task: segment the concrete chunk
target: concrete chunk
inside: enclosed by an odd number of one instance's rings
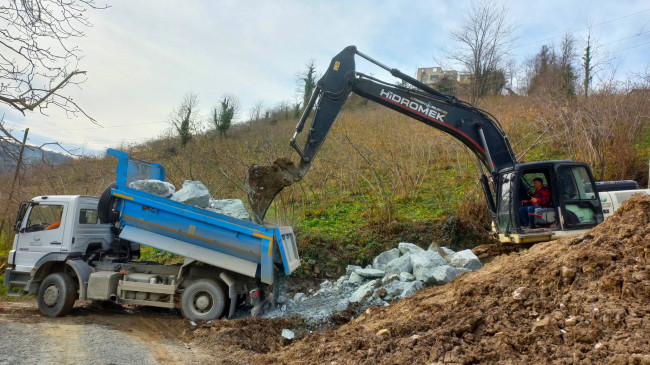
[[[373,290],[381,285],[381,279],[376,279],[365,284],[358,288],[349,298],[350,302],[359,302],[373,295]]]
[[[399,257],[400,253],[400,250],[396,248],[383,252],[374,258],[372,266],[375,269],[383,269],[385,265],[389,263],[391,261]]]
[[[356,273],[362,277],[367,278],[380,278],[384,277],[385,273],[383,270],[368,268],[364,268],[366,269],[358,269],[354,272]]]
[[[209,198],[209,210],[232,217],[244,220],[251,221],[251,216],[243,201],[239,199],[217,199]]]
[[[346,275],[349,276],[350,276],[355,270],[363,268],[361,266],[353,265],[348,265],[346,268]]]
[[[405,272],[412,273],[413,269],[412,262],[411,264],[410,254],[406,254],[393,260],[386,264],[383,269],[388,273],[400,274],[401,272]]]
[[[448,265],[442,266],[433,268],[430,273],[433,282],[431,283],[424,281],[428,284],[443,285],[448,283],[463,273],[469,271],[468,269],[460,268],[453,267]]]
[[[446,258],[450,266],[467,269],[471,271],[477,270],[484,267],[478,258],[471,250],[467,249],[450,255]]]
[[[411,261],[413,268],[413,274],[417,280],[420,280],[430,285],[435,284],[431,276],[431,269],[438,266],[446,265],[447,263],[443,257],[437,252],[431,251],[423,251],[419,254],[411,254]]]
[[[424,250],[418,246],[412,243],[403,242],[399,243],[398,248],[402,254],[406,255],[407,254],[416,254],[420,253]]]
[[[349,280],[347,281],[351,284],[356,284],[361,282],[365,279],[354,271],[350,276]]]
[[[288,329],[283,329],[281,333],[282,337],[286,339],[290,340],[294,339],[295,335],[296,334],[292,331]]]
[[[186,204],[196,206],[202,208],[207,208],[209,205],[209,201],[210,197],[208,189],[199,181],[194,181],[186,180],[183,184],[183,188],[175,193],[171,198],[172,200],[180,202]]]
[[[144,180],[140,180],[134,181],[128,184],[128,187],[134,189],[141,191],[159,196],[164,198],[168,198],[172,197],[176,190],[173,184],[163,181],[152,179],[146,179]]]

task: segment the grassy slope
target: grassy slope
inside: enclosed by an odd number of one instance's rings
[[[487,221],[476,179],[475,159],[459,142],[429,127],[371,103],[361,103],[356,108],[344,110],[331,131],[311,171],[302,182],[286,189],[276,199],[268,215],[270,221],[294,226],[298,236],[304,274],[310,275],[336,272],[349,263],[366,265],[373,256],[403,240],[426,246],[433,241],[457,249],[485,242]],[[275,123],[261,122],[251,125],[239,125],[224,139],[210,133],[195,137],[185,148],[181,148],[177,139],[168,137],[128,150],[133,157],[162,163],[167,169],[168,180],[180,187],[184,179],[201,180],[216,198],[246,198],[242,188],[246,169],[253,163],[266,164],[289,153],[288,141],[297,120],[280,118]],[[486,101],[482,107],[495,114],[506,130],[516,153],[527,150],[526,161],[565,158],[586,160],[584,155],[573,153],[574,141],[560,129],[562,113],[555,114],[531,98],[498,97]],[[20,193],[9,205],[16,206],[17,201],[45,194],[77,194],[98,195],[113,180],[115,163],[113,158],[89,159],[52,169],[46,168],[28,174],[22,179]],[[638,171],[649,148],[648,121],[644,119],[642,133],[627,148],[632,150],[632,172],[620,172],[613,169],[611,175],[620,178]],[[148,257],[164,260],[170,257],[147,251]]]

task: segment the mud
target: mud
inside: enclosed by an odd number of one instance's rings
[[[279,351],[253,359],[252,363],[335,363],[339,364],[412,363],[581,363],[645,364],[650,362],[650,196],[636,196],[625,202],[616,214],[588,233],[578,237],[538,244],[526,251],[501,255],[477,272],[465,274],[446,286],[429,288],[388,307],[370,309],[361,316],[336,330],[315,334]]]
[[[296,166],[289,158],[282,157],[275,160],[272,165],[267,166],[253,165],[248,169],[245,180],[245,188],[250,206],[258,223],[262,222],[268,208],[276,195],[284,188],[300,180],[300,175]]]

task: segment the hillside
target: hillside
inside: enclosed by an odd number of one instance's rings
[[[45,164],[46,165],[58,165],[71,162],[72,158],[63,154],[52,151],[45,150],[30,146],[26,146],[23,152],[23,164],[29,168]],[[17,164],[17,160],[20,152],[20,146],[6,142],[0,142],[0,174],[11,172],[14,172]]]
[[[418,122],[360,98],[353,97],[337,119],[312,169],[302,182],[284,190],[276,199],[267,216],[270,221],[293,225],[297,232],[303,264],[301,273],[312,276],[335,275],[347,264],[367,264],[372,257],[401,241],[409,241],[426,247],[433,241],[457,250],[488,242],[488,217],[481,191],[476,182],[477,170],[476,160],[467,149],[454,139]],[[646,162],[650,147],[650,102],[638,95],[596,95],[567,107],[532,97],[495,97],[485,100],[481,106],[496,116],[506,130],[515,151],[521,159],[526,161],[569,158],[588,162],[599,179],[635,179],[642,184],[647,183]],[[288,141],[297,123],[293,115],[279,114],[270,119],[235,125],[224,139],[212,131],[194,136],[187,146],[181,147],[177,137],[169,136],[126,150],[135,158],[162,163],[167,169],[167,179],[179,187],[185,179],[203,181],[215,198],[245,198],[243,183],[246,169],[252,164],[270,164],[275,158],[289,155]],[[21,176],[20,189],[9,203],[9,220],[19,201],[43,194],[74,194],[99,195],[113,180],[116,161],[107,157],[79,159],[56,167],[43,167]],[[606,140],[585,132],[593,129],[609,133]],[[11,241],[11,232],[5,229],[5,250]],[[594,115],[584,115],[591,106],[594,110]]]

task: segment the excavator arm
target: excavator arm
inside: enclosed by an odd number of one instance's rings
[[[270,166],[252,165],[246,176],[246,187],[249,201],[258,221],[262,221],[274,197],[285,187],[302,179],[311,166],[336,118],[351,92],[371,100],[442,131],[456,138],[474,152],[480,162],[494,177],[498,171],[515,165],[516,159],[505,133],[497,121],[486,112],[438,91],[395,69],[391,69],[360,52],[353,46],[349,46],[332,59],[327,71],[319,81],[290,141],[291,147],[297,151],[301,159],[297,165],[287,158],[280,158]],[[357,55],[373,63],[413,86],[410,88],[389,84],[375,78],[355,71],[355,59]],[[490,209],[495,212],[495,201],[487,178],[484,173],[481,178]],[[311,115],[312,117],[304,147],[299,146],[297,139],[307,123]]]

